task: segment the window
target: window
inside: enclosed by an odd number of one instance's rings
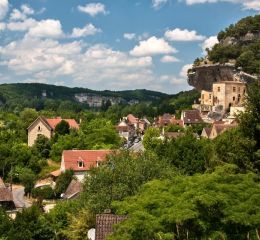
[[[40,125],[39,127],[38,125],[38,132],[40,132],[42,130]]]
[[[220,92],[220,87],[219,88],[218,86],[217,91]]]
[[[236,92],[236,87],[233,87],[233,92]]]
[[[209,99],[211,99],[211,94],[209,94]]]
[[[84,166],[84,162],[82,161],[78,161],[78,166],[79,168],[83,168]]]
[[[233,97],[233,101],[235,101],[235,97]]]

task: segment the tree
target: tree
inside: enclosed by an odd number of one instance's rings
[[[33,189],[36,181],[36,176],[31,169],[25,168],[23,168],[19,175],[19,179],[24,186],[25,187],[25,191],[24,189],[26,195],[31,195]]]
[[[135,155],[127,151],[118,152],[110,156],[107,162],[96,168],[91,169],[85,179],[83,197],[86,202],[86,204],[93,213],[100,213],[107,209],[111,208],[111,202],[114,200],[123,200],[126,196],[134,195],[142,184],[150,180],[155,179],[163,178],[170,175],[174,175],[176,173],[169,166],[168,164],[162,161],[159,161],[155,155],[148,152]]]
[[[62,121],[56,125],[55,129],[55,133],[59,135],[65,135],[70,133],[70,126],[68,122],[64,120],[60,120]]]
[[[44,158],[48,158],[50,153],[51,147],[49,139],[43,135],[38,135],[36,140],[33,146],[33,150],[34,148],[38,154],[39,153],[40,156]]]
[[[159,139],[160,135],[160,129],[152,127],[151,127],[146,130],[143,141],[144,148],[147,150],[154,150],[158,144],[162,143],[162,141],[163,140]]]
[[[55,187],[54,191],[57,197],[60,197],[61,194],[65,192],[73,178],[74,173],[73,170],[67,170],[63,173],[61,173],[61,175],[57,178]]]
[[[233,165],[228,165],[216,169],[214,173],[200,174],[192,176],[177,176],[172,179],[166,180],[154,180],[146,184],[142,187],[137,195],[127,198],[121,202],[114,202],[113,205],[117,214],[129,216],[128,218],[117,226],[114,233],[107,240],[120,240],[118,239],[131,240],[140,239],[144,240],[157,239],[174,239],[178,240],[185,239],[229,239],[233,240],[256,239],[260,224],[260,188],[259,177],[253,173],[243,174],[237,174],[238,168]]]

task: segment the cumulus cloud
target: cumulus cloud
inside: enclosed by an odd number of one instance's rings
[[[155,9],[159,9],[160,8],[168,2],[168,0],[152,0],[152,7]]]
[[[162,63],[166,63],[179,62],[180,60],[173,56],[169,55],[167,55],[163,56],[160,60]]]
[[[253,10],[260,11],[260,1],[258,0],[183,0],[187,3],[185,4],[191,5],[196,4],[211,3],[224,2],[228,2],[236,4],[240,4],[242,5],[244,9],[249,9]]]
[[[187,74],[188,70],[192,68],[193,64],[187,64],[183,66],[180,72],[180,76],[184,78],[187,78]]]
[[[28,17],[26,16],[33,15],[35,13],[34,9],[33,9],[28,5],[24,4],[22,5],[21,6],[21,10],[15,9],[13,9],[12,13],[11,11],[10,19],[11,21],[24,20]]]
[[[19,21],[11,22],[7,24],[7,28],[11,31],[27,31],[31,28],[36,26],[37,25],[37,21],[31,18],[28,18],[23,21]]]
[[[0,21],[0,31],[2,31],[6,29],[6,24],[5,23],[1,23]]]
[[[94,25],[90,23],[91,24],[87,24],[82,28],[73,28],[73,29],[71,37],[74,38],[84,37],[97,34],[98,33],[102,32],[101,29],[95,27]]]
[[[42,20],[38,22],[33,26],[29,28],[29,30],[27,34],[27,36],[31,37],[48,38],[58,38],[63,36],[62,26],[59,20],[47,19],[46,20]]]
[[[124,33],[123,37],[128,40],[132,40],[136,38],[136,34],[134,33]]]
[[[97,15],[98,14],[108,14],[108,11],[106,11],[106,8],[104,4],[100,3],[90,3],[83,6],[78,6],[78,10],[81,12],[88,14],[93,17]]]
[[[172,30],[167,30],[165,33],[165,38],[166,38],[171,41],[200,41],[205,39],[205,36],[200,35],[199,36],[195,30],[190,31],[186,29],[181,29],[177,28]]]
[[[131,55],[134,56],[148,56],[162,54],[166,54],[175,53],[178,51],[167,42],[164,39],[153,36],[146,40],[142,41],[139,42],[139,45],[135,46],[130,52]]]
[[[206,53],[206,49],[207,49],[211,50],[213,46],[219,42],[217,38],[217,36],[212,36],[206,39],[205,40],[201,45],[202,49],[203,49],[203,53]]]
[[[8,0],[1,0],[0,3],[0,20],[4,19],[4,18],[6,15],[8,11],[9,7],[9,5]]]

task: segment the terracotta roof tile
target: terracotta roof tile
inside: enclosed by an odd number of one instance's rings
[[[113,232],[113,225],[118,223],[126,219],[127,218],[126,216],[122,216],[111,214],[98,214],[96,217],[96,225],[95,240],[105,240],[107,236]]]
[[[54,118],[47,118],[45,119],[49,126],[53,129],[55,129],[56,126],[63,120],[64,120],[69,124],[70,128],[79,129],[79,125],[78,124],[74,119],[70,119]]]
[[[107,155],[111,154],[113,152],[110,150],[64,150],[63,153],[63,158],[65,166],[65,169],[71,169],[74,171],[86,171],[93,167],[97,166],[97,162],[103,161],[106,160]],[[79,168],[79,162],[83,162],[83,166]]]
[[[12,192],[7,188],[4,187],[0,188],[0,202],[9,202],[13,201],[13,197]]]

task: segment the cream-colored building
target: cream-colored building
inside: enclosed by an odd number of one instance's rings
[[[212,91],[206,91],[202,90],[201,95],[201,100],[200,98],[201,105],[206,106],[222,106],[223,110],[226,111],[230,110],[231,107],[241,107],[243,104],[244,99],[246,91],[246,84],[242,82],[236,81],[221,81],[223,82],[218,82],[213,84]]]
[[[42,135],[48,138],[49,139],[53,136],[55,129],[56,126],[63,120],[65,120],[69,125],[71,129],[73,129],[72,128],[77,130],[79,129],[79,125],[77,123],[74,119],[69,119],[55,118],[49,119],[42,117],[38,117],[28,128],[28,146],[33,146],[33,145],[36,140],[38,136],[38,135]]]
[[[225,111],[229,109],[232,107],[242,106],[244,99],[246,91],[246,84],[242,82],[228,81],[225,82],[213,83],[213,88],[214,106],[221,105]]]

